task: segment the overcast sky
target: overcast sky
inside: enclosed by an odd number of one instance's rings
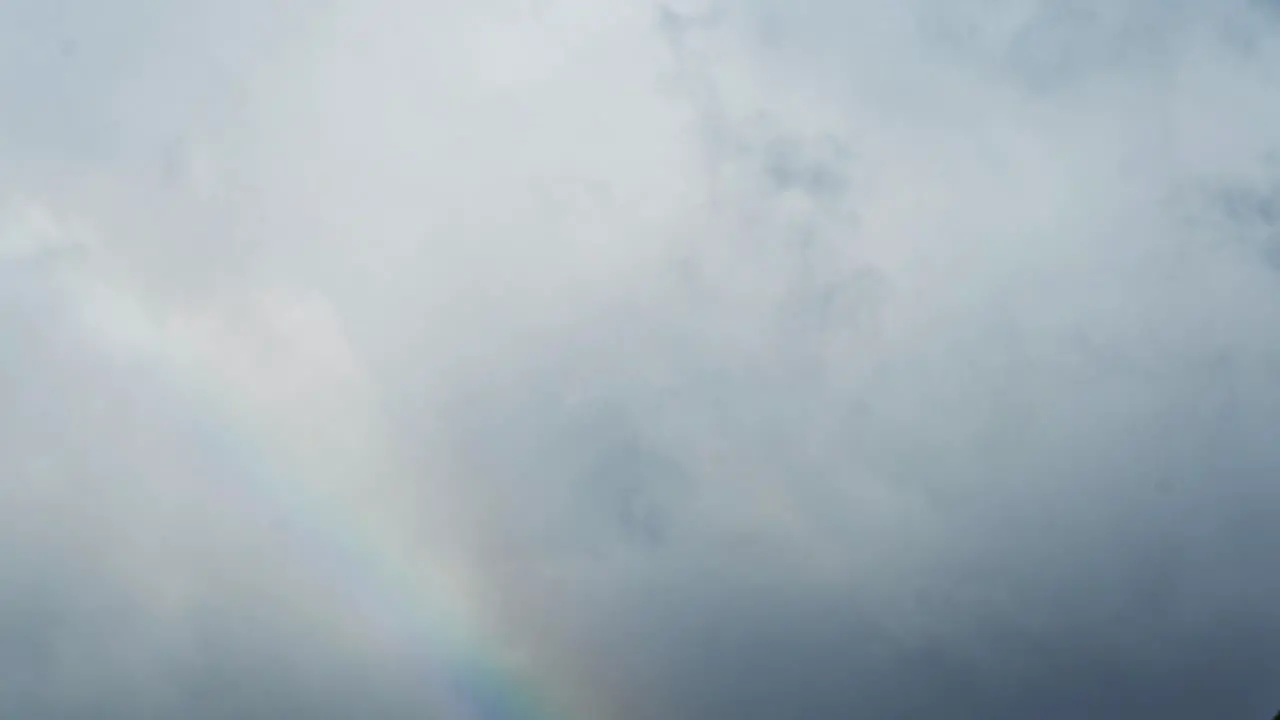
[[[789,720],[811,718],[1270,718],[1280,707],[1280,5],[1261,0],[634,0],[6,0],[0,3],[0,717],[44,719],[535,718],[532,709],[481,707],[519,687],[554,702],[564,720]],[[480,688],[476,659],[500,669]]]

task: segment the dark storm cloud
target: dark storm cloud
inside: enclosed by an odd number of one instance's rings
[[[407,543],[409,563],[463,579],[487,652],[525,663],[534,682],[606,718],[983,717],[1270,717],[1280,703],[1280,580],[1272,570],[1279,502],[1280,278],[1276,269],[1280,38],[1274,6],[1259,3],[1045,2],[521,3],[177,4],[126,3],[112,12],[16,4],[1,10],[0,143],[16,160],[0,173],[0,476],[0,714],[27,717],[444,717],[424,662],[359,605],[361,591],[319,570],[326,548],[288,508],[255,501],[236,443],[210,439],[208,409],[183,392],[198,381],[229,389],[269,448],[298,459],[296,476]]]

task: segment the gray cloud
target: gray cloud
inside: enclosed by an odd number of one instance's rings
[[[1271,436],[1280,421],[1280,280],[1276,267],[1280,25],[1270,3],[825,2],[392,2],[240,3],[7,4],[0,16],[0,264],[0,710],[16,717],[470,717],[447,681],[474,671],[422,630],[468,627],[470,649],[512,667],[581,716],[614,718],[973,717],[1270,717],[1280,704],[1280,582],[1272,571],[1280,459]],[[399,577],[444,584],[415,597]],[[467,705],[500,691],[475,685]]]

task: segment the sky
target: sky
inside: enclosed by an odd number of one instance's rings
[[[177,0],[7,0],[0,16],[0,716],[41,720],[116,719],[761,720],[804,718],[1271,718],[1280,707],[1280,482],[1280,4],[1262,0]]]

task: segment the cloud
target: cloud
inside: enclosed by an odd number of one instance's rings
[[[10,3],[0,16],[0,256],[0,544],[0,685],[2,714],[26,717],[458,717],[520,677],[582,716],[616,718],[905,717],[940,712],[987,717],[1267,716],[1277,705],[1280,588],[1270,565],[1280,460],[1270,434],[1280,417],[1280,278],[1277,274],[1277,13],[1270,3],[1040,2],[508,2],[148,3],[132,0],[105,14],[91,4]],[[462,699],[451,685],[476,655],[511,667],[511,677]]]

